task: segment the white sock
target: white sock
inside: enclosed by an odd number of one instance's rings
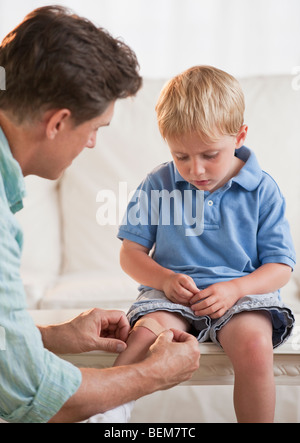
[[[132,410],[134,406],[135,402],[136,401],[132,401],[132,402],[127,403],[106,412],[101,414],[98,414],[85,421],[85,423],[127,423],[130,419]]]

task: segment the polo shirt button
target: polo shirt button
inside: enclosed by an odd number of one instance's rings
[[[211,200],[208,201],[208,206],[213,206],[214,202]]]

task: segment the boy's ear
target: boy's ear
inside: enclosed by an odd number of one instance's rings
[[[48,120],[46,124],[46,133],[48,138],[52,140],[54,140],[56,136],[64,127],[66,122],[71,115],[71,111],[67,109],[61,109],[52,113]]]
[[[243,125],[240,129],[236,137],[236,149],[239,149],[244,143],[246,139],[248,130],[248,126],[247,125]]]

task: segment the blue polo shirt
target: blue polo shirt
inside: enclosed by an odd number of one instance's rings
[[[262,171],[253,152],[244,145],[234,154],[246,163],[238,174],[213,193],[201,191],[183,179],[172,162],[165,163],[153,170],[140,185],[129,204],[118,233],[119,239],[127,239],[152,249],[152,258],[162,266],[179,273],[184,273],[192,277],[199,288],[203,288],[215,283],[245,276],[251,273],[265,263],[282,263],[294,268],[296,258],[288,222],[285,217],[285,201],[276,182],[266,172]]]
[[[77,390],[81,383],[81,373],[79,369],[66,362],[44,348],[41,335],[27,311],[26,296],[20,274],[20,269],[23,239],[22,229],[13,214],[23,207],[22,200],[25,194],[25,184],[20,166],[13,157],[4,133],[0,127],[0,418],[10,422],[35,423],[48,421],[59,411],[62,406]]]

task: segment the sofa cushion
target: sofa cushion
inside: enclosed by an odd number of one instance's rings
[[[117,269],[116,272],[88,271],[65,274],[57,279],[51,287],[47,289],[44,296],[39,305],[39,309],[88,309],[96,307],[104,309],[120,309],[127,311],[138,293],[137,288],[138,285],[122,273],[122,271]]]
[[[26,293],[29,308],[34,308],[43,296],[47,287],[54,282],[60,273],[61,263],[61,224],[58,201],[58,182],[43,179],[31,176],[25,179],[26,184],[27,196],[24,200],[24,209],[16,214],[24,232],[24,241],[22,259],[21,273]]]

